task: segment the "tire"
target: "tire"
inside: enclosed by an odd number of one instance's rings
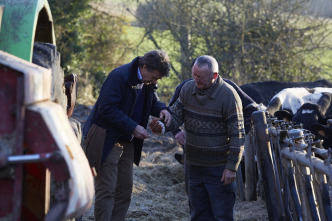
[[[60,54],[57,50],[55,45],[47,43],[36,42],[34,45],[32,63],[36,64],[40,66],[51,70],[51,75],[52,80],[51,89],[51,101],[52,101],[61,105],[66,113],[67,105],[67,98],[65,94],[64,79],[64,73],[60,65]]]
[[[64,83],[64,73],[61,67],[60,62],[60,54],[57,50],[55,45],[47,43],[35,42],[34,45],[33,56],[32,63],[36,64],[40,66],[51,70],[52,77],[51,92],[51,101],[61,105],[66,115],[68,116],[67,108],[68,106],[73,110],[75,105],[76,97],[76,86],[77,76],[72,75],[75,80],[75,88],[72,89],[75,90],[75,97],[70,99],[67,97],[72,95],[70,93],[66,96],[66,91]],[[81,136],[82,136],[80,127],[80,123],[77,121],[74,122],[69,119],[72,127],[79,142],[81,142]],[[68,100],[72,101],[73,98],[74,100],[69,106]]]
[[[60,54],[57,50],[55,45],[47,43],[36,42],[34,43],[32,63],[45,68],[51,70],[51,80],[52,78],[51,87],[51,101],[56,103],[62,106],[64,112],[67,116],[67,97],[65,93],[64,80],[64,73],[60,65]],[[67,193],[68,180],[58,181],[56,180],[51,172],[50,199],[50,209],[46,215],[46,219],[56,220],[64,214],[67,205],[65,200],[62,202],[59,196],[64,193]]]

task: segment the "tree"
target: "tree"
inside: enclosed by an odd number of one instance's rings
[[[61,58],[62,66],[66,74],[74,72],[78,73],[80,82],[79,94],[85,97],[90,96],[88,103],[93,103],[94,99],[89,95],[92,93],[94,98],[98,93],[104,80],[109,71],[122,64],[132,47],[126,38],[124,28],[127,22],[124,16],[119,15],[115,16],[110,15],[108,11],[103,10],[102,4],[103,0],[81,0],[65,1],[49,0],[52,11],[55,25],[55,30],[58,50],[61,52]]]
[[[54,22],[56,39],[58,49],[61,53],[61,62],[63,67],[66,73],[68,68],[70,69],[72,62],[80,53],[83,53],[84,49],[81,43],[82,38],[81,37],[82,32],[80,22],[82,15],[90,14],[88,9],[90,8],[89,3],[93,0],[78,0],[68,1],[48,0],[51,9]]]
[[[325,77],[327,72],[332,67],[323,63],[320,54],[331,49],[330,43],[323,40],[331,35],[331,30],[327,30],[327,25],[330,20],[307,15],[304,13],[307,0],[273,0],[269,1],[263,0],[249,0],[235,1],[224,0],[220,1],[202,0],[141,0],[136,15],[140,25],[145,29],[146,35],[158,48],[167,48],[160,39],[160,34],[164,38],[172,39],[173,43],[179,45],[178,60],[182,66],[174,72],[182,80],[190,77],[190,61],[198,55],[207,54],[214,56],[219,63],[222,76],[233,80],[239,84],[247,83],[252,81],[271,80],[291,81],[314,80]]]

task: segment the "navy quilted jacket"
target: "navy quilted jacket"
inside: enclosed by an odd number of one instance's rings
[[[83,129],[83,136],[85,138],[92,123],[106,129],[106,137],[103,152],[102,162],[110,152],[114,144],[119,141],[119,138],[126,138],[130,139],[134,130],[137,125],[135,121],[131,119],[137,97],[135,87],[138,81],[137,73],[139,56],[130,63],[123,65],[113,70],[108,76],[103,84],[97,101]],[[152,84],[150,85],[144,85],[142,90],[145,91],[145,97],[143,115],[140,125],[146,128],[148,123],[149,117],[151,115],[159,118],[160,111],[167,108],[165,104],[161,103],[156,93],[156,86]],[[134,162],[138,166],[141,157],[141,153],[143,145],[143,141],[135,138],[133,140],[135,149]]]

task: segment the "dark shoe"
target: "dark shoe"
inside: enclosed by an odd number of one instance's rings
[[[175,153],[174,156],[177,161],[181,164],[184,164],[183,159],[183,155],[178,153]]]

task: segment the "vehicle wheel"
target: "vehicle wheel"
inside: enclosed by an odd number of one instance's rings
[[[51,80],[52,78],[51,87],[51,101],[52,101],[62,106],[65,114],[67,115],[67,98],[65,93],[64,80],[64,73],[60,65],[60,54],[57,50],[55,45],[47,43],[37,42],[34,43],[32,63],[51,70]],[[57,196],[61,194],[64,190],[64,188],[67,184],[68,180],[62,181],[56,181],[54,177],[51,172],[50,198],[50,210],[48,213],[47,217],[51,216],[55,217],[60,215],[64,213],[63,209],[65,205],[61,205],[61,201]],[[61,207],[61,211],[55,212],[54,211],[56,207]]]
[[[52,77],[51,92],[51,101],[52,101],[61,105],[66,113],[67,102],[67,98],[65,94],[64,79],[64,73],[60,65],[60,54],[57,50],[55,45],[47,43],[35,42],[34,45],[32,62],[38,65],[51,70]]]

